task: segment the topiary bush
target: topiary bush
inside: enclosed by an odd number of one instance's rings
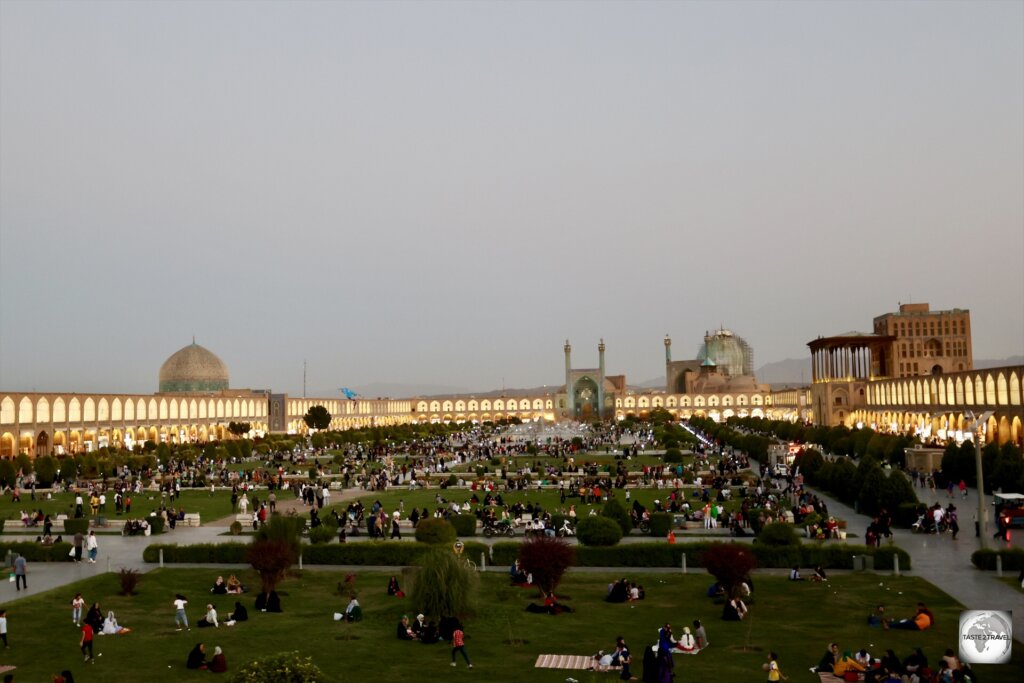
[[[336,529],[326,525],[323,525],[310,529],[309,534],[310,542],[314,544],[321,544],[328,543],[336,536]]]
[[[673,518],[672,514],[664,512],[655,512],[650,515],[650,535],[656,537],[666,537],[672,526]]]
[[[430,544],[450,544],[454,542],[458,535],[454,526],[446,520],[439,518],[430,518],[425,520],[421,520],[417,525],[415,535],[417,541]]]
[[[666,449],[664,458],[664,462],[669,463],[680,463],[684,460],[680,449],[676,447],[671,447]]]
[[[784,522],[775,522],[764,526],[758,534],[756,540],[758,544],[768,546],[792,546],[799,545],[800,541],[795,529],[792,525]]]
[[[65,520],[64,521],[64,529],[66,535],[72,535],[76,533],[80,533],[84,535],[88,535],[89,520],[86,518],[82,518],[74,519],[70,518]]]
[[[242,534],[242,526],[241,522],[237,521],[232,522],[229,528],[231,534],[236,536]]]
[[[621,526],[613,519],[602,516],[586,517],[578,521],[576,529],[579,542],[584,545],[591,546],[614,546],[621,540],[623,534]]]
[[[1019,548],[987,549],[978,549],[972,554],[971,559],[972,563],[978,568],[984,570],[996,570],[996,557],[1001,556],[1004,571],[1018,571],[1024,568],[1024,549]],[[903,568],[901,558],[901,569]]]
[[[327,680],[323,673],[313,662],[311,657],[300,655],[297,651],[287,653],[280,653],[259,658],[241,667],[231,680],[234,683],[322,683]]]
[[[633,528],[633,523],[632,518],[624,506],[616,498],[611,498],[605,504],[600,512],[600,516],[614,520],[619,525],[623,535],[629,534]]]
[[[456,531],[457,535],[461,537],[468,536],[473,536],[476,534],[477,522],[476,516],[471,514],[460,514],[449,517],[449,521]]]

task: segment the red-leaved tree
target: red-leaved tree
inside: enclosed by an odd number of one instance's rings
[[[733,596],[735,591],[757,565],[757,559],[748,548],[739,544],[724,543],[713,545],[702,554],[702,562],[708,572],[716,578],[728,595]]]
[[[576,563],[575,549],[564,540],[560,538],[544,536],[535,536],[521,545],[518,557],[522,569],[532,574],[534,583],[545,597],[551,594],[558,585],[567,569]]]

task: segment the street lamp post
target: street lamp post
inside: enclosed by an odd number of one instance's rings
[[[975,416],[973,412],[969,411],[965,414],[975,420],[972,431],[975,449],[978,502],[978,509],[977,514],[980,533],[980,547],[985,548],[987,544],[987,511],[985,505],[985,501],[981,443],[981,425],[994,413],[986,412],[979,417]]]

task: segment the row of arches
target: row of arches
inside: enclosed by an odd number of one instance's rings
[[[134,444],[149,441],[156,443],[200,443],[228,438],[227,425],[215,423],[194,423],[153,426],[129,426],[94,428],[79,428],[14,432],[4,431],[0,436],[0,457],[11,457],[21,453],[34,457],[52,454],[72,454],[91,451],[106,446],[131,448]],[[266,423],[251,423],[255,432],[266,432]]]
[[[29,425],[36,424],[126,422],[154,420],[200,420],[210,418],[238,418],[248,420],[267,416],[267,401],[252,398],[232,398],[118,397],[78,397],[23,395],[5,395],[0,401],[0,425]]]
[[[1017,372],[1024,369],[1005,369],[989,372],[973,372],[923,378],[911,378],[873,382],[869,385],[868,404],[882,406],[907,405],[926,405],[983,406],[987,407],[1004,406],[1021,406],[1024,392],[1024,372]]]
[[[419,400],[415,405],[416,414],[433,413],[485,413],[493,411],[532,411],[554,410],[553,398],[538,398],[516,398],[478,399],[451,399]]]
[[[872,410],[867,409],[851,412],[851,426],[868,426],[878,431],[894,433],[902,433],[941,439],[955,438],[959,441],[974,430],[974,417],[966,411],[957,411],[936,413],[912,411]],[[987,443],[993,441],[1001,445],[1008,442],[1021,445],[1024,438],[1021,415],[995,412],[981,426],[982,440]]]
[[[654,395],[628,396],[616,399],[614,407],[627,409],[632,408],[644,409],[663,408],[669,409],[673,408],[708,407],[731,407],[762,406],[771,405],[771,397],[760,394],[730,394],[692,395],[688,394],[672,395],[652,394]]]

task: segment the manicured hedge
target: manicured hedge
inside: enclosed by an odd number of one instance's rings
[[[462,537],[467,536],[473,536],[476,534],[477,520],[476,516],[471,514],[460,514],[449,517],[449,521],[454,527],[458,536]]]
[[[72,535],[76,533],[88,534],[89,526],[89,518],[78,518],[76,519],[70,518],[65,520],[64,521],[64,530],[66,535]]]
[[[871,548],[866,546],[839,544],[830,545],[806,544],[790,547],[772,547],[753,544],[751,548],[758,560],[758,566],[765,568],[786,568],[794,566],[813,567],[819,564],[826,569],[852,569],[854,555],[874,555],[876,570],[890,570],[893,566],[893,556],[899,553],[901,570],[911,569],[910,555],[898,547]],[[701,568],[703,552],[716,543],[711,541],[680,544],[656,543],[641,543],[607,547],[577,547],[577,566],[614,567],[680,567],[683,553],[687,554],[687,566]],[[491,547],[492,562],[497,565],[511,565],[518,555],[519,542],[500,542]]]
[[[69,554],[72,547],[70,543],[62,542],[47,546],[37,542],[25,541],[23,542],[13,542],[0,544],[0,556],[6,557],[8,551],[25,557],[27,562],[56,562],[69,561]]]
[[[1000,550],[990,549],[980,549],[972,553],[971,559],[973,564],[978,568],[984,570],[996,570],[996,557],[1001,555],[1003,571],[1018,571],[1024,568],[1024,549],[1018,548],[1005,548]]]
[[[439,518],[429,518],[420,521],[416,527],[415,536],[417,541],[429,544],[449,544],[455,541],[458,535],[453,525],[446,520]]]
[[[615,520],[609,517],[595,516],[580,519],[577,524],[577,538],[582,545],[591,546],[613,546],[619,542],[623,534],[621,527]]]
[[[670,513],[662,512],[655,512],[650,515],[650,534],[654,537],[666,537],[672,526],[673,518]]]
[[[303,563],[313,565],[368,565],[401,566],[418,564],[421,557],[432,547],[428,544],[398,543],[382,541],[368,541],[359,543],[302,545]],[[246,564],[245,555],[248,544],[239,543],[180,545],[170,544],[155,544],[147,546],[143,554],[144,561],[151,563],[158,562],[160,548],[164,550],[164,563]],[[490,562],[488,545],[478,542],[465,542],[463,556],[479,565],[482,552]]]

